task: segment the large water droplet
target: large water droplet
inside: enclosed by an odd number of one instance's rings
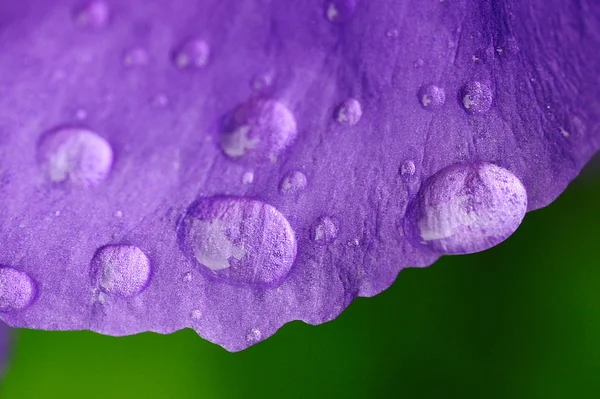
[[[280,184],[280,189],[281,193],[286,194],[296,194],[302,191],[306,188],[307,184],[307,179],[304,173],[297,171],[291,171],[283,178]]]
[[[104,28],[108,24],[110,16],[110,9],[104,0],[93,0],[87,2],[81,7],[77,9],[74,16],[75,18],[75,23],[80,26],[98,29]]]
[[[438,109],[444,105],[446,97],[443,89],[437,86],[430,84],[422,86],[418,92],[418,98],[423,108],[431,110]]]
[[[131,245],[108,245],[99,249],[95,254],[91,263],[91,271],[92,281],[95,286],[99,286],[102,290],[110,294],[125,297],[132,297],[142,292],[147,286],[149,282],[151,273],[151,267],[150,262],[146,255],[138,247]]]
[[[408,160],[401,165],[400,169],[400,173],[403,175],[408,176],[413,176],[416,171],[416,167],[413,161],[409,160]]]
[[[288,274],[296,257],[297,245],[293,231],[285,217],[272,206],[256,200],[232,197],[203,198],[192,205],[182,223],[179,236],[183,251],[191,256],[201,265],[203,270],[231,284],[250,286],[272,286],[280,284]]]
[[[362,116],[362,109],[361,105],[359,101],[353,98],[349,98],[342,103],[337,108],[335,112],[335,117],[338,123],[349,126],[353,126],[357,124],[360,120]]]
[[[93,131],[77,128],[62,128],[45,134],[40,142],[39,151],[39,156],[44,172],[52,182],[63,182],[68,181],[76,185],[89,186],[99,183],[107,177],[112,167],[113,157],[112,149],[108,142]]]
[[[489,163],[461,164],[450,165],[429,178],[409,207],[405,221],[405,230],[409,236],[437,252],[448,254],[463,254],[477,252],[493,247],[508,238],[519,226],[527,210],[527,197],[525,189],[519,179],[506,169]]]
[[[256,163],[276,160],[278,155],[295,140],[297,131],[295,118],[287,107],[278,101],[263,99],[258,99],[244,103],[228,115],[222,128],[221,137],[221,148],[226,155],[233,159],[249,163]]]
[[[485,83],[475,81],[465,84],[462,88],[460,94],[461,101],[464,108],[469,114],[478,114],[487,112],[491,107],[493,99],[493,93],[491,88]]]
[[[192,38],[183,42],[173,53],[173,61],[176,66],[181,69],[202,68],[207,65],[210,54],[210,47],[204,40],[197,38]]]
[[[311,230],[311,238],[317,243],[322,245],[326,245],[331,243],[337,238],[339,231],[339,224],[338,220],[328,216],[321,216],[316,222],[313,226]]]
[[[325,16],[330,22],[335,23],[345,22],[351,19],[356,10],[357,0],[325,0]]]
[[[29,306],[35,298],[36,292],[36,286],[32,279],[25,273],[10,267],[0,267],[0,312],[7,312],[23,310]]]

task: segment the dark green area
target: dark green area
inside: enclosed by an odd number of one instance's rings
[[[296,322],[286,325],[275,336],[243,352],[233,354],[202,340],[188,329],[166,337],[149,333],[123,338],[104,337],[90,332],[64,332],[18,331],[14,355],[0,394],[1,399],[102,399],[272,398],[519,398],[600,398],[600,179],[587,177],[575,182],[551,207],[528,214],[519,231],[500,247],[472,256],[444,257],[431,268],[404,270],[391,288],[373,299],[358,298],[336,321],[315,327]]]

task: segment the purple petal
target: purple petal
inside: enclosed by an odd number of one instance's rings
[[[556,198],[600,147],[600,3],[593,0],[478,0],[449,1],[343,0],[270,1],[240,0],[71,1],[26,0],[0,3],[0,238],[0,318],[13,326],[59,330],[88,329],[116,336],[150,330],[165,333],[188,327],[229,350],[240,350],[273,334],[284,323],[297,319],[316,325],[336,317],[356,296],[373,296],[388,287],[402,268],[428,266],[441,255],[482,251],[503,241],[518,227],[526,211],[543,207]]]

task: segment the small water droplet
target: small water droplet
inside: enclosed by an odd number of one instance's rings
[[[568,131],[561,127],[560,129],[560,133],[561,133],[563,137],[567,138],[571,135],[570,134]]]
[[[76,10],[74,15],[75,23],[79,26],[88,28],[99,29],[106,27],[108,25],[110,16],[110,9],[104,0],[93,0],[88,2]]]
[[[421,59],[416,60],[413,64],[414,68],[420,68],[424,65],[424,61]]]
[[[118,218],[122,218],[123,216],[123,212],[120,210],[118,210],[114,212],[114,217]]]
[[[260,330],[256,328],[252,328],[248,333],[246,337],[246,340],[251,343],[255,343],[261,340],[262,336],[262,334]]]
[[[469,114],[479,114],[487,112],[491,108],[493,97],[492,89],[485,83],[476,81],[465,84],[462,88],[460,94],[461,101],[464,108]]]
[[[38,151],[43,170],[50,180],[57,183],[68,181],[76,185],[89,186],[96,184],[107,178],[112,166],[113,158],[112,149],[108,142],[93,131],[79,128],[61,128],[45,134],[40,142]]]
[[[199,320],[201,317],[201,311],[197,309],[193,310],[192,310],[190,314],[190,317],[195,320]]]
[[[131,245],[108,245],[99,249],[95,254],[91,263],[91,273],[93,285],[98,287],[107,293],[123,297],[132,297],[141,293],[147,286],[149,282],[151,273],[151,267],[150,262],[146,255],[138,247]]]
[[[441,88],[432,84],[428,84],[421,87],[418,92],[418,97],[422,107],[429,110],[433,110],[441,108],[444,105],[446,97],[445,95],[445,91]]]
[[[304,191],[307,185],[307,179],[304,173],[297,171],[291,171],[285,175],[280,184],[280,189],[281,193],[286,194],[296,194],[302,191]]]
[[[274,78],[272,73],[266,73],[255,77],[252,81],[251,86],[253,90],[257,91],[261,91],[266,89],[272,85],[273,81]]]
[[[259,163],[277,159],[277,156],[295,140],[297,131],[295,118],[287,107],[278,101],[265,99],[257,99],[245,103],[241,105],[228,115],[222,128],[220,142],[222,150],[229,158],[249,163]]]
[[[75,118],[81,121],[86,120],[88,115],[86,111],[82,109],[80,109],[76,111],[76,112]]]
[[[343,125],[349,126],[353,126],[357,124],[360,120],[362,116],[362,107],[359,101],[353,98],[349,98],[342,103],[337,108],[335,112],[335,118],[337,122]]]
[[[311,230],[311,238],[317,243],[323,245],[329,244],[333,242],[337,237],[339,232],[339,224],[338,220],[328,216],[321,216],[316,222],[313,226]]]
[[[167,96],[163,94],[159,94],[155,96],[154,96],[151,101],[151,105],[156,108],[163,108],[167,106],[169,102]]]
[[[410,176],[414,175],[415,171],[416,171],[416,167],[413,161],[409,160],[408,160],[401,165],[400,169],[400,173],[403,175]]]
[[[192,274],[191,272],[187,272],[183,274],[182,279],[185,282],[191,282],[193,278]]]
[[[245,172],[242,177],[242,183],[245,184],[249,184],[253,183],[254,179],[254,173],[252,172]]]
[[[176,67],[182,69],[202,68],[206,66],[208,62],[210,54],[210,47],[205,41],[199,38],[192,38],[183,42],[173,53],[173,61]]]
[[[56,216],[54,217],[59,217],[61,213],[60,210],[56,210],[58,211],[55,211],[54,215]]]
[[[0,312],[6,312],[19,311],[28,307],[34,300],[36,293],[36,286],[33,280],[25,273],[10,267],[0,267]]]
[[[399,36],[399,31],[396,29],[391,29],[386,32],[386,36],[389,38],[395,38]]]
[[[345,22],[351,19],[355,12],[357,0],[326,0],[325,5],[325,15],[328,20],[333,23],[338,23]]]
[[[527,209],[527,195],[525,189],[519,179],[506,169],[489,163],[464,164],[460,163],[443,169],[428,179],[417,196],[409,206],[405,220],[405,229],[406,235],[440,253],[447,254],[464,254],[482,251],[498,244],[510,236],[519,226]]]
[[[297,245],[293,230],[284,216],[272,206],[256,200],[233,197],[215,197],[198,200],[190,207],[180,227],[179,237],[183,251],[198,262],[204,271],[231,284],[258,287],[279,285],[288,274],[296,257]]]
[[[147,65],[149,61],[149,56],[146,50],[140,47],[133,47],[133,48],[126,50],[123,55],[123,65],[127,67],[141,67]]]

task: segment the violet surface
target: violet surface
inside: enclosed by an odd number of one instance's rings
[[[388,287],[403,268],[428,266],[444,253],[465,253],[486,249],[506,239],[518,226],[525,212],[546,206],[560,194],[600,146],[600,4],[593,0],[485,0],[439,1],[351,0],[261,1],[173,0],[71,1],[26,0],[0,3],[0,264],[0,319],[13,326],[57,330],[89,329],[114,336],[147,331],[167,333],[188,327],[230,351],[241,350],[271,335],[286,322],[298,319],[315,325],[335,318],[356,296],[373,296]]]

